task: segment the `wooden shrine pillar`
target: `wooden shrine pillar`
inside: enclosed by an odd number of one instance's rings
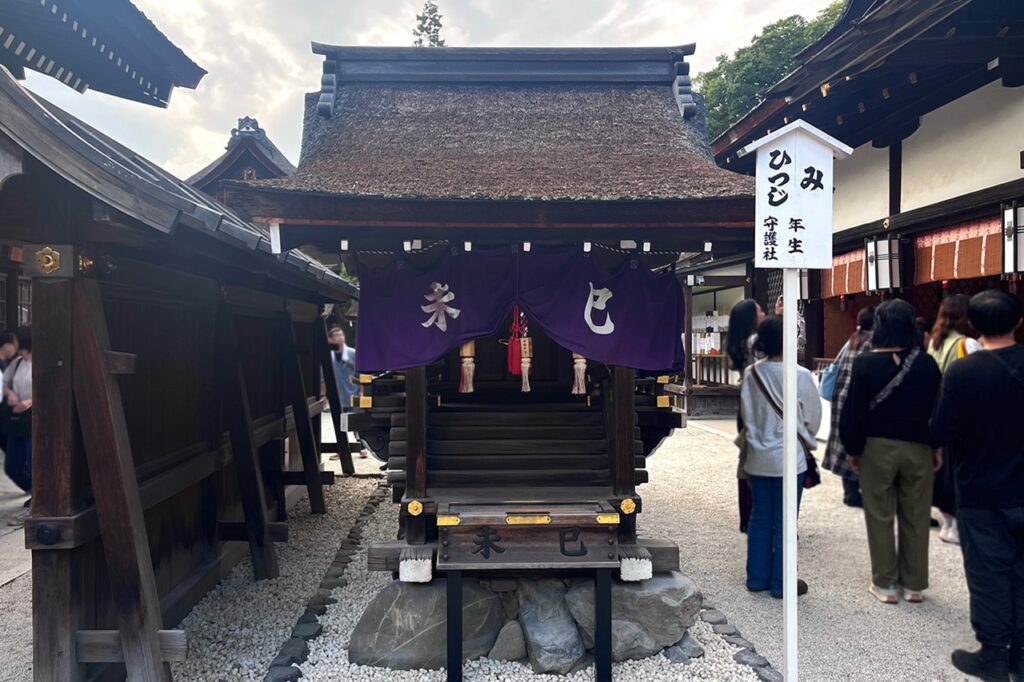
[[[427,436],[427,387],[426,367],[418,366],[407,370],[405,375],[407,443],[406,466],[406,501],[416,500],[422,503],[427,493],[427,467],[426,458]],[[406,528],[406,543],[414,545],[426,544],[427,523],[426,514],[408,515],[407,504],[403,504],[403,511]]]
[[[609,414],[609,437],[613,494],[618,498],[631,498],[635,493],[635,480],[636,472],[634,456],[635,428],[636,424],[634,400],[635,386],[634,369],[614,365],[611,369]],[[636,539],[636,516],[635,512],[627,514],[622,513],[619,528],[619,541],[623,544],[634,544]]]
[[[320,455],[317,449],[307,399],[308,395],[302,373],[298,347],[291,318],[287,312],[280,315],[280,322],[284,371],[284,388],[287,403],[292,407],[297,439],[303,464],[303,474],[308,493],[311,510],[313,514],[326,514],[326,508],[320,472]]]
[[[268,527],[267,506],[260,460],[254,433],[244,371],[240,360],[237,329],[232,313],[223,303],[217,312],[217,349],[222,411],[228,429],[244,518],[245,537],[249,544],[254,576],[257,580],[278,577],[279,569],[276,554]]]
[[[111,599],[120,634],[120,643],[129,680],[143,682],[170,682],[170,666],[164,661],[159,636],[162,619],[138,485],[119,388],[106,362],[111,350],[98,282],[76,278],[73,282],[73,388],[111,587]],[[39,424],[44,431],[49,425]]]
[[[33,370],[33,466],[32,517],[72,518],[83,509],[83,489],[87,478],[77,437],[72,386],[72,345],[75,335],[72,326],[72,281],[68,279],[47,281],[35,279],[33,283],[33,301],[41,313],[34,319]],[[86,679],[86,667],[76,659],[75,634],[84,625],[83,600],[88,591],[84,581],[85,548],[32,549],[33,672],[34,679],[58,682],[80,682]]]
[[[684,304],[684,330],[683,341],[685,362],[684,367],[684,393],[688,408],[693,384],[693,369],[694,365],[693,358],[693,287],[686,284],[683,288]]]
[[[335,377],[330,347],[327,342],[327,331],[326,321],[321,318],[317,326],[318,337],[316,346],[326,394],[328,401],[342,472],[350,475],[355,473],[347,432],[341,430],[340,422],[343,407],[339,389]]]

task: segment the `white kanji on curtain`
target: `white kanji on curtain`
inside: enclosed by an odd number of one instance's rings
[[[420,324],[427,329],[434,324],[443,332],[447,332],[447,321],[449,316],[453,319],[457,319],[462,311],[448,304],[455,299],[455,293],[449,290],[449,285],[436,282],[431,282],[431,293],[423,295],[430,304],[421,306],[422,310],[430,315],[426,321]]]

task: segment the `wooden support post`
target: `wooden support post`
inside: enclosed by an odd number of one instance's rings
[[[274,497],[276,505],[275,514],[275,521],[283,522],[288,520],[284,480],[278,475],[283,471],[285,438],[275,438],[264,445],[260,450],[261,469],[264,473],[265,480],[274,492]]]
[[[326,514],[326,508],[320,474],[320,456],[317,450],[312,425],[304,380],[302,376],[300,358],[292,321],[288,313],[283,313],[280,321],[282,338],[285,392],[287,402],[292,406],[297,439],[302,459],[311,511],[315,514]]]
[[[684,354],[685,358],[684,373],[684,385],[687,409],[690,405],[690,396],[692,392],[693,380],[693,369],[694,365],[693,358],[693,295],[692,286],[687,285],[683,287],[684,301]]]
[[[244,372],[240,360],[236,325],[232,315],[225,305],[221,305],[218,314],[217,342],[222,410],[229,434],[253,569],[255,580],[279,577],[279,569],[275,550],[268,529],[265,494],[260,463],[258,456]]]
[[[463,646],[463,625],[462,621],[463,601],[462,587],[463,589],[462,570],[447,571],[446,578],[446,642],[447,682],[462,682]]]
[[[633,447],[634,439],[635,417],[634,395],[635,389],[634,371],[629,367],[613,366],[611,380],[610,428],[611,470],[614,494],[618,497],[629,497],[635,494],[635,464]],[[622,514],[619,529],[619,540],[621,544],[634,544],[636,539],[636,518],[635,514]]]
[[[427,388],[426,367],[413,367],[406,371],[406,424],[407,432],[406,477],[406,498],[421,500],[427,495],[427,468],[426,464],[427,426]],[[424,544],[426,540],[427,515],[405,516],[406,528],[406,541],[410,544]]]
[[[596,570],[595,581],[595,636],[594,640],[595,672],[595,678],[597,682],[612,682],[612,612],[611,569],[604,568]]]
[[[75,337],[72,326],[72,281],[67,279],[46,281],[37,279],[33,283],[33,299],[38,310],[46,312],[36,316],[34,327],[33,372],[33,465],[32,516],[73,516],[81,509],[85,470],[75,431],[74,398],[72,390],[72,341]],[[75,653],[75,634],[83,626],[84,616],[81,606],[88,591],[83,579],[84,547],[70,549],[36,549],[32,550],[33,672],[35,679],[59,682],[83,682],[86,678],[86,667],[77,660]]]
[[[111,600],[119,628],[128,679],[144,682],[170,682],[170,667],[163,661],[158,632],[163,625],[137,480],[119,388],[106,366],[105,352],[111,348],[97,281],[80,279],[74,281],[73,318],[74,322],[73,383],[76,404],[103,541],[103,546],[111,587]]]
[[[347,432],[343,432],[340,427],[340,419],[343,408],[333,366],[331,351],[327,343],[327,330],[326,323],[322,318],[319,324],[318,331],[322,329],[321,338],[317,345],[317,351],[329,406],[340,462],[343,473],[348,474],[355,474],[354,465],[349,447],[341,447],[348,444]]]

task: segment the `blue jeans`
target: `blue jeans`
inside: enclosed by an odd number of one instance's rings
[[[751,476],[749,481],[753,499],[753,508],[748,528],[747,588],[752,591],[770,590],[774,596],[781,596],[783,588],[783,479],[779,477]],[[805,474],[801,473],[798,477],[798,508],[802,493]]]
[[[9,478],[25,492],[30,492],[32,467],[31,463],[32,441],[31,437],[15,436],[9,436],[5,456],[5,462],[4,469]]]

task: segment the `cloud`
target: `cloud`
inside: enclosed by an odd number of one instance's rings
[[[420,0],[133,0],[175,44],[209,72],[195,91],[177,88],[167,111],[95,93],[79,94],[49,78],[29,73],[28,85],[37,92],[181,177],[187,177],[221,153],[239,116],[253,115],[290,160],[298,161],[304,92],[319,89],[321,59],[310,52],[310,41],[363,45],[409,45]],[[713,65],[715,55],[740,48],[767,23],[794,13],[816,14],[829,0],[717,0],[453,0],[436,0],[444,19],[443,36],[451,46],[604,46],[697,44],[697,54],[691,58],[696,73]]]

